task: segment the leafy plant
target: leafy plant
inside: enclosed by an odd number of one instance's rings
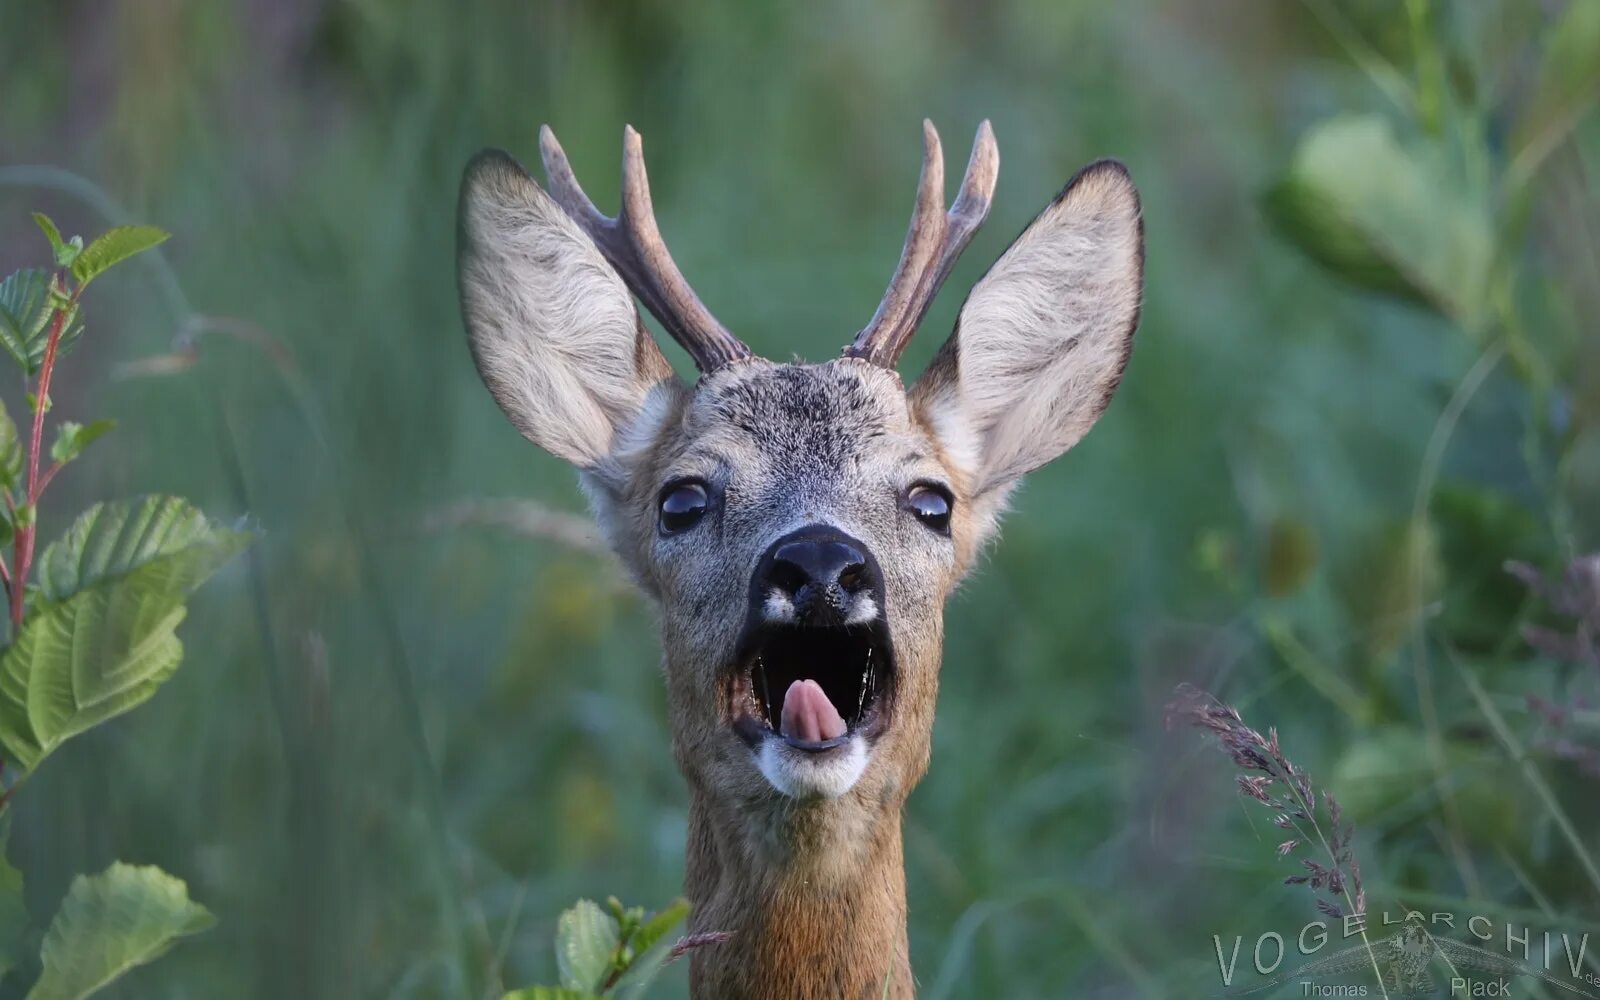
[[[7,597],[5,645],[0,654],[0,750],[8,776],[0,796],[0,848],[4,843],[12,797],[45,758],[68,739],[146,702],[175,671],[183,655],[175,629],[185,617],[187,596],[251,541],[247,532],[219,528],[181,498],[153,496],[94,504],[36,558],[39,502],[58,473],[114,426],[108,420],[59,421],[48,452],[42,441],[55,369],[84,333],[79,301],[88,284],[115,264],[163,242],[169,234],[150,226],[118,226],[86,244],[81,237],[64,238],[49,217],[34,215],[54,254],[54,268],[21,270],[0,282],[0,344],[21,370],[28,390],[29,430],[26,438],[0,405],[0,542],[12,545],[12,559],[0,558],[0,575]],[[97,875],[77,877],[43,936],[37,978],[27,995],[30,1000],[63,1000],[88,996],[130,970],[160,956],[181,938],[205,930],[215,921],[206,908],[190,900],[185,882],[155,868],[117,863]],[[21,874],[0,858],[0,974],[21,969],[29,923]]]
[[[504,1000],[590,1000],[606,996],[640,996],[665,966],[696,949],[727,941],[728,932],[704,932],[682,936],[669,943],[668,936],[686,919],[691,906],[682,898],[649,916],[642,907],[625,907],[614,897],[608,898],[605,909],[585,898],[560,915],[554,940],[561,986],[530,986],[505,994]]]
[[[1473,329],[1481,320],[1493,248],[1493,234],[1487,193],[1445,142],[1424,136],[1403,144],[1386,118],[1375,114],[1337,117],[1317,125],[1303,140],[1287,173],[1266,194],[1265,206],[1271,218],[1310,257],[1351,283],[1433,306]]]
[[[1549,919],[1590,906],[1600,889],[1600,866],[1582,829],[1593,826],[1592,793],[1575,779],[1600,773],[1600,752],[1593,745],[1593,674],[1598,561],[1592,552],[1593,509],[1584,478],[1593,476],[1593,380],[1581,372],[1593,351],[1578,295],[1573,304],[1547,276],[1566,265],[1547,242],[1564,147],[1600,95],[1600,5],[1569,3],[1547,23],[1536,21],[1536,45],[1476,46],[1500,26],[1483,9],[1418,2],[1374,8],[1371,20],[1359,31],[1346,5],[1306,4],[1389,100],[1373,110],[1344,112],[1310,125],[1277,179],[1263,192],[1262,210],[1280,235],[1324,272],[1351,286],[1399,300],[1430,314],[1423,329],[1455,332],[1457,345],[1427,341],[1438,357],[1457,347],[1455,385],[1440,386],[1437,422],[1424,444],[1404,520],[1388,520],[1373,531],[1377,544],[1341,558],[1349,569],[1339,608],[1315,588],[1315,571],[1282,575],[1304,588],[1277,586],[1269,571],[1262,590],[1269,599],[1297,595],[1261,615],[1262,631],[1309,688],[1346,712],[1353,725],[1331,773],[1345,801],[1323,796],[1324,825],[1307,776],[1283,756],[1275,729],[1266,737],[1244,725],[1238,711],[1192,689],[1180,689],[1174,716],[1215,734],[1245,773],[1237,779],[1243,793],[1274,810],[1275,822],[1293,834],[1279,846],[1280,856],[1322,848],[1290,881],[1349,898],[1318,900],[1331,918],[1367,910],[1345,827],[1346,814],[1367,829],[1368,862],[1390,879],[1375,883],[1373,905],[1425,890],[1456,889],[1475,905],[1513,884]],[[1452,458],[1452,438],[1470,418],[1500,437],[1495,464]],[[1518,622],[1536,616],[1537,597],[1563,620],[1557,628],[1526,624],[1519,631],[1541,660],[1519,662]],[[1392,64],[1373,38],[1402,23],[1413,65]],[[1214,537],[1200,552],[1212,570],[1228,573],[1231,550]],[[1443,854],[1449,868],[1426,872],[1389,860]],[[1528,70],[1521,89],[1495,86],[1502,64]],[[1339,637],[1303,644],[1295,633],[1332,623]],[[1278,532],[1265,543],[1269,554],[1287,547]]]

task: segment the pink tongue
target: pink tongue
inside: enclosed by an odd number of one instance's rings
[[[780,728],[783,735],[813,742],[833,739],[844,734],[847,727],[841,716],[817,682],[807,679],[793,682],[785,695],[782,707]]]

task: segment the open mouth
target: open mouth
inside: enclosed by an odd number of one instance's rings
[[[847,744],[853,735],[877,736],[886,726],[894,679],[894,662],[886,628],[881,618],[868,624],[827,626],[786,624],[759,627],[746,642],[729,683],[731,717],[736,730],[753,749],[773,735],[796,749],[820,753]]]

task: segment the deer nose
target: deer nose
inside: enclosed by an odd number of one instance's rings
[[[829,530],[789,537],[773,549],[766,575],[768,587],[779,592],[791,602],[797,617],[805,621],[818,620],[825,622],[836,620],[850,597],[871,587],[874,583],[868,559],[857,545]]]

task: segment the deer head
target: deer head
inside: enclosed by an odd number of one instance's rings
[[[813,365],[763,361],[714,319],[677,270],[655,224],[638,133],[625,130],[621,213],[609,219],[587,199],[549,128],[540,133],[548,192],[505,152],[484,151],[467,168],[461,192],[459,274],[465,324],[480,376],[513,424],[534,443],[575,465],[610,545],[661,610],[674,754],[692,793],[687,883],[698,929],[734,931],[733,941],[695,957],[697,995],[826,997],[909,993],[900,833],[902,803],[927,768],[941,655],[943,605],[987,541],[1021,476],[1073,447],[1106,409],[1128,359],[1142,295],[1142,226],[1137,192],[1121,164],[1104,160],[1083,169],[995,263],[961,307],[957,328],[908,391],[894,366],[950,269],[988,212],[999,164],[989,123],[980,126],[959,194],[947,212],[940,138],[929,123],[912,226],[879,310],[839,358]],[[689,354],[702,374],[692,387],[677,378],[640,319],[636,296]]]

